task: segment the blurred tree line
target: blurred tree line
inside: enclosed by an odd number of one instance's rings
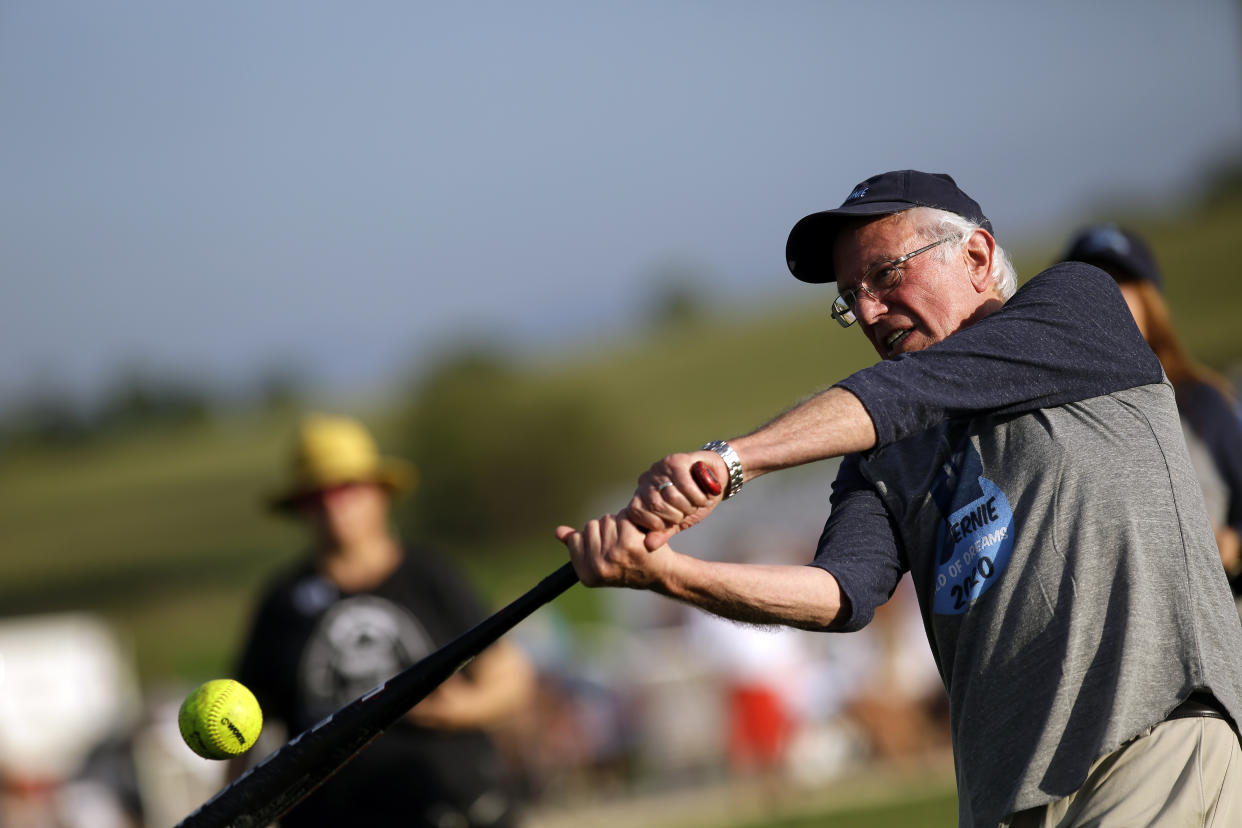
[[[421,479],[418,494],[407,502],[398,520],[411,536],[480,552],[545,532],[560,519],[596,513],[602,493],[633,483],[635,458],[659,456],[652,451],[655,421],[645,417],[645,387],[674,382],[700,394],[717,385],[715,363],[732,364],[742,358],[765,364],[755,350],[774,337],[768,328],[726,354],[669,337],[690,331],[707,342],[719,311],[704,304],[712,278],[700,264],[673,261],[650,269],[645,303],[633,309],[652,347],[651,361],[626,364],[627,377],[601,376],[590,369],[571,382],[565,373],[523,361],[505,344],[468,343],[446,353],[400,389],[399,404],[378,413],[384,427],[378,429],[384,449],[408,457],[417,465]],[[0,448],[70,446],[163,428],[191,429],[242,408],[281,412],[289,421],[312,406],[312,378],[288,363],[262,368],[241,402],[184,377],[131,367],[118,375],[92,408],[48,385],[35,389],[0,418]],[[1215,270],[1195,270],[1200,250],[1226,249],[1218,222],[1231,221],[1242,202],[1242,160],[1234,158],[1213,168],[1186,218],[1149,222],[1173,266],[1193,269],[1195,280],[1170,278],[1170,291],[1201,291],[1208,277],[1233,280]],[[696,416],[679,408],[688,402],[661,399],[661,426]],[[1194,303],[1203,330],[1226,329],[1199,303]],[[1228,332],[1229,341],[1219,347],[1223,360],[1237,354],[1236,339]],[[686,445],[683,433],[654,447]]]
[[[302,404],[309,386],[305,374],[297,368],[282,365],[266,368],[260,373],[253,390],[240,399],[224,394],[203,382],[171,372],[136,366],[125,367],[106,387],[95,402],[85,403],[67,390],[45,381],[28,391],[0,417],[0,448],[73,446],[92,443],[122,434],[152,429],[198,425],[238,407],[255,407],[269,411],[291,410]]]
[[[410,536],[471,551],[502,548],[505,541],[530,538],[570,515],[585,515],[603,488],[632,480],[635,453],[630,436],[641,426],[616,413],[605,395],[514,357],[511,346],[473,341],[448,350],[400,390],[397,404],[378,412],[335,411],[361,415],[376,431],[384,451],[408,457],[419,470],[418,495],[400,504],[396,519]],[[195,429],[244,411],[277,412],[290,422],[320,406],[306,373],[286,365],[263,369],[246,393],[229,395],[189,376],[132,365],[119,372],[91,405],[45,380],[0,417],[0,450],[72,449],[180,428],[192,442]],[[701,275],[685,264],[653,270],[650,290],[640,316],[649,331],[656,332],[694,323],[703,317],[703,294],[692,285]],[[272,458],[283,457],[283,446],[273,447]]]
[[[538,535],[568,516],[588,514],[603,489],[633,480],[638,429],[648,427],[619,412],[599,390],[557,381],[515,361],[504,346],[473,343],[462,346],[442,357],[409,394],[410,404],[400,413],[397,433],[404,435],[396,450],[416,463],[420,477],[419,492],[397,519],[410,536],[480,551],[503,548],[504,542]],[[639,317],[652,334],[695,323],[705,318],[705,272],[695,264],[679,261],[663,264],[651,271],[649,292]]]
[[[484,550],[493,543],[543,532],[567,515],[582,514],[600,483],[632,471],[633,453],[627,445],[625,425],[595,395],[541,384],[497,350],[466,349],[442,361],[413,393],[412,403],[401,418],[405,440],[396,450],[416,463],[420,479],[419,490],[400,520],[412,536]]]

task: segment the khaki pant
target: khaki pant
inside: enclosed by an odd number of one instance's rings
[[[1001,824],[1010,828],[1140,828],[1144,826],[1184,826],[1224,828],[1242,826],[1242,752],[1237,735],[1224,720],[1202,717],[1164,721],[1097,762],[1091,767],[1083,786],[1074,794],[1043,806],[1018,812]]]

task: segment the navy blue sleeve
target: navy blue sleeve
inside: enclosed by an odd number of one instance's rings
[[[847,455],[842,461],[838,474],[832,485],[831,511],[820,538],[812,565],[823,569],[833,575],[848,601],[849,611],[838,618],[829,630],[847,632],[859,630],[872,620],[874,609],[890,598],[906,568],[906,564],[897,544],[898,533],[886,508],[875,490],[859,473],[859,455]]]
[[[1209,449],[1215,466],[1229,489],[1226,523],[1242,532],[1242,422],[1230,401],[1213,386],[1201,381],[1178,387],[1177,398],[1179,409],[1195,433]]]
[[[1098,268],[1078,262],[1061,262],[1028,281],[1001,309],[929,348],[870,366],[837,383],[858,397],[874,421],[878,446],[886,446],[949,419],[986,413],[1014,414],[1099,396],[1122,389],[1160,382],[1163,376],[1160,363],[1139,332],[1114,280]]]

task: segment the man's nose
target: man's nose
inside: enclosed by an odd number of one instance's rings
[[[862,324],[867,325],[873,324],[877,320],[887,311],[887,303],[882,299],[874,296],[866,291],[859,290],[854,311],[856,316]]]

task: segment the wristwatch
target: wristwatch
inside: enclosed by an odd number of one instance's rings
[[[705,444],[701,449],[715,452],[725,461],[728,471],[728,483],[723,494],[723,499],[727,500],[740,492],[743,484],[743,474],[740,458],[734,449],[725,441],[714,440]]]

